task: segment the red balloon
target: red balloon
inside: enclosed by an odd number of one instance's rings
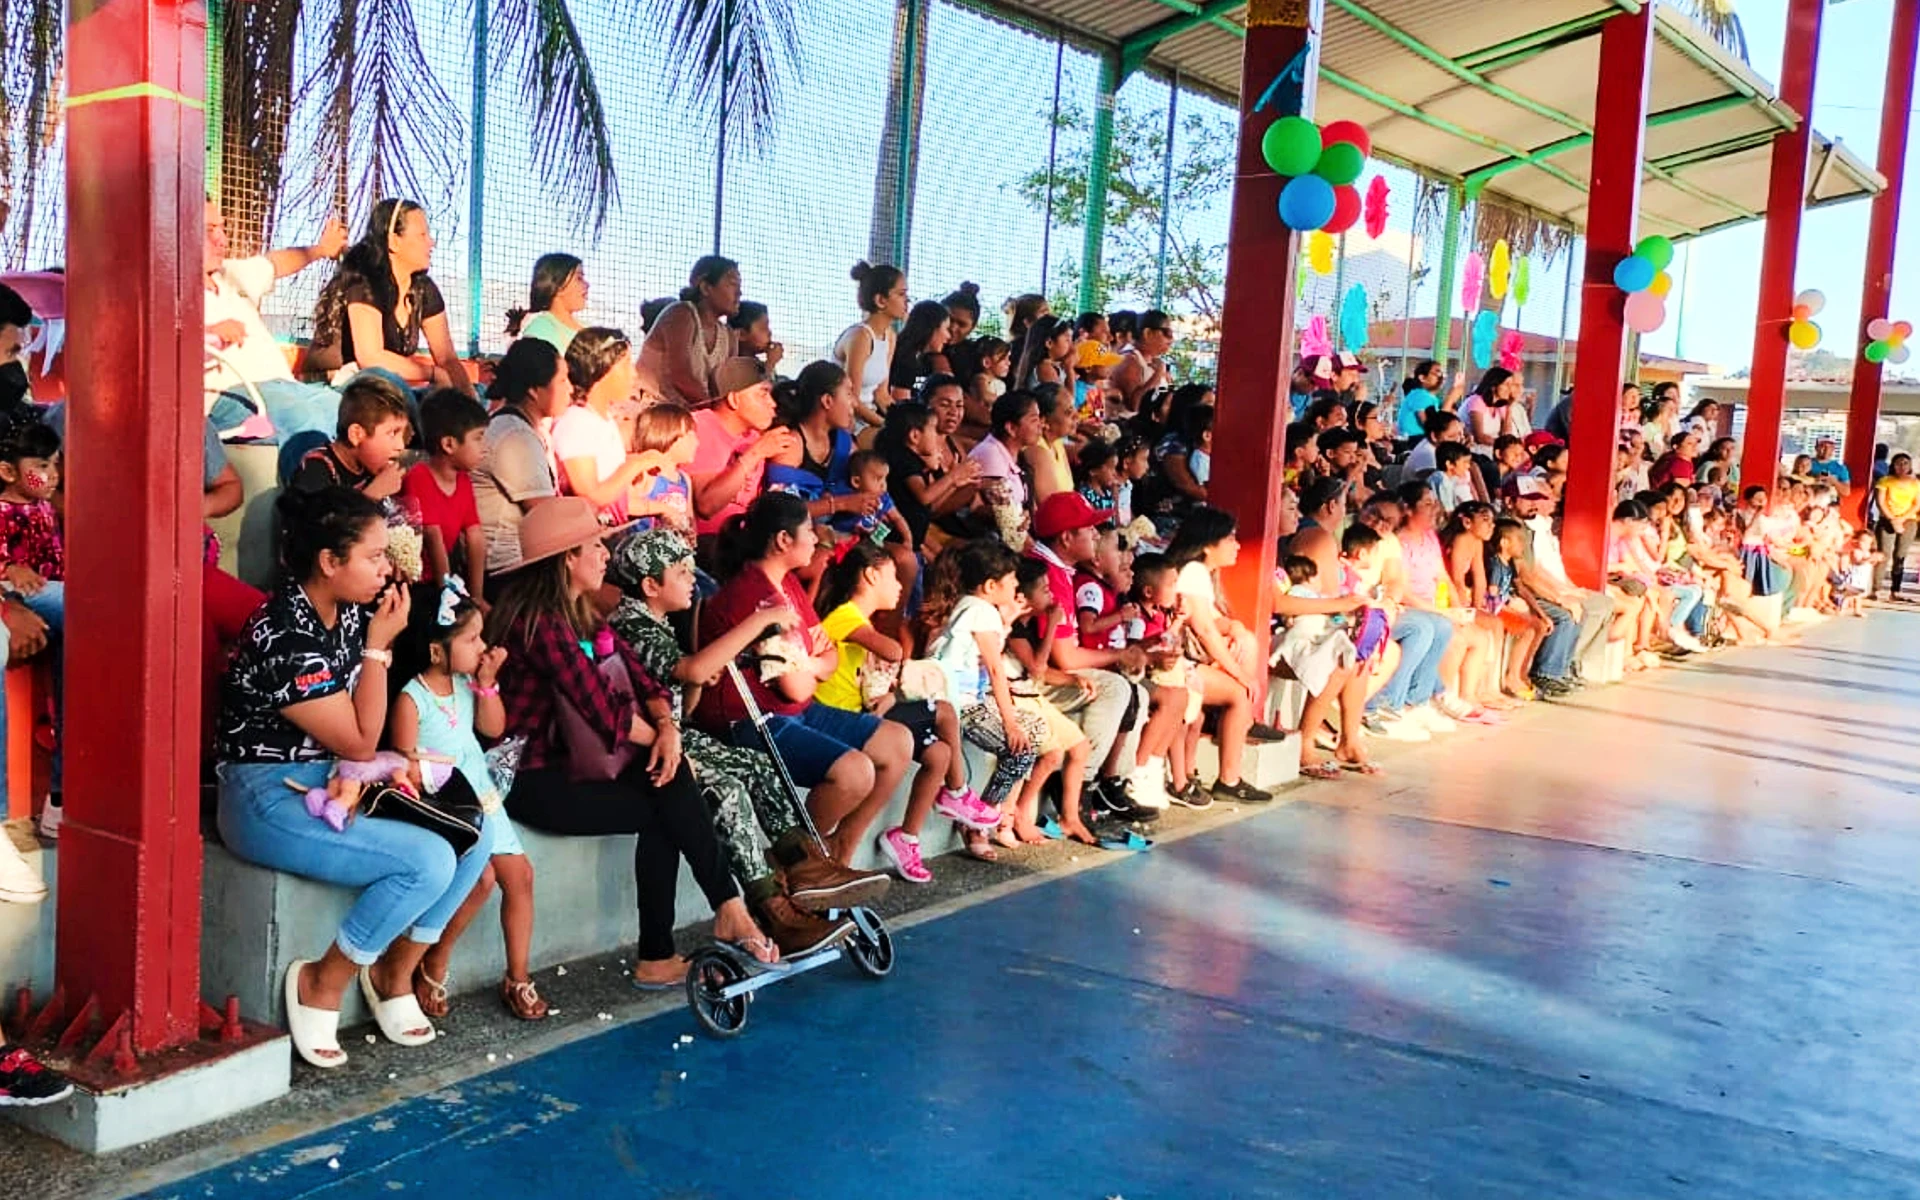
[[[1323,147],[1343,142],[1350,143],[1356,146],[1364,157],[1369,157],[1371,153],[1370,137],[1364,127],[1359,122],[1348,120],[1340,120],[1328,124],[1322,128],[1322,141]]]
[[[1362,213],[1362,200],[1358,189],[1350,184],[1334,187],[1335,205],[1333,215],[1322,228],[1330,234],[1344,233],[1357,223]]]

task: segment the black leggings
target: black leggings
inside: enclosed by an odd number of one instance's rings
[[[655,787],[647,777],[642,754],[615,781],[570,782],[561,767],[522,770],[516,777],[505,806],[513,819],[540,831],[565,836],[635,835],[634,866],[639,915],[638,959],[646,962],[672,958],[678,859],[684,856],[709,905],[715,909],[739,895],[715,832],[712,818],[686,762],[665,786]]]

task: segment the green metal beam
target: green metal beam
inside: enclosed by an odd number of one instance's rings
[[[1168,18],[1125,37],[1120,44],[1123,78],[1138,68],[1161,42],[1203,24],[1216,23],[1238,8],[1244,7],[1246,0],[1158,0],[1163,6],[1178,10],[1179,15]],[[1232,26],[1236,32],[1245,32],[1236,26]]]
[[[1444,367],[1448,364],[1451,346],[1451,329],[1454,283],[1461,222],[1466,199],[1464,187],[1450,184],[1448,190],[1438,282],[1439,293],[1434,332],[1432,357]]]
[[[1678,30],[1664,25],[1655,20],[1655,33],[1668,45],[1733,89],[1749,99],[1783,130],[1792,130],[1798,128],[1799,120],[1754,86],[1753,82],[1738,72],[1730,69],[1713,54],[1695,43]]]
[[[1319,77],[1330,84],[1401,116],[1508,157],[1518,158],[1584,193],[1588,185],[1547,160],[1536,160],[1527,151],[1502,140],[1467,129],[1449,120],[1435,116],[1321,65]]]
[[[1102,56],[1097,95],[1083,226],[1084,237],[1079,299],[1079,311],[1092,311],[1098,308],[1101,288],[1101,268],[1114,131],[1116,95],[1121,82],[1121,55],[1115,50]]]
[[[1585,38],[1622,10],[1618,8],[1607,8],[1550,26],[1459,56],[1456,60],[1462,65],[1480,71],[1495,70],[1522,62],[1565,44]]]
[[[1652,114],[1646,119],[1648,128],[1678,123],[1749,104],[1743,96],[1724,96]],[[1591,145],[1594,135],[1589,131],[1576,134],[1536,148],[1530,152],[1536,158],[1547,158]],[[1480,168],[1467,174],[1467,180],[1486,180],[1508,171],[1529,165],[1527,161],[1507,160]],[[1664,168],[1668,165],[1662,160],[1649,160],[1648,168]],[[1767,133],[1763,140],[1770,140],[1773,134]]]
[[[1652,164],[1666,170],[1672,170],[1699,163],[1725,157],[1750,149],[1770,145],[1776,135],[1775,131],[1747,133],[1716,143],[1683,151],[1654,160]]]

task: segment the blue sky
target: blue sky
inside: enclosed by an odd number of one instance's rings
[[[1686,357],[1733,370],[1747,366],[1751,359],[1763,225],[1755,223],[1700,239],[1691,247],[1685,303],[1677,319],[1643,341],[1645,351],[1674,354],[1676,347]],[[1826,12],[1816,84],[1813,124],[1824,134],[1841,140],[1868,165],[1875,165],[1892,0],[1846,0]],[[1862,285],[1869,205],[1864,201],[1807,213],[1802,224],[1796,288],[1819,288],[1827,297],[1827,307],[1817,320],[1824,332],[1822,348],[1844,355],[1851,353]],[[1786,0],[1739,0],[1737,10],[1746,29],[1752,67],[1769,80],[1780,78],[1786,14]],[[1920,213],[1914,187],[1904,193],[1891,308],[1894,319],[1908,316],[1920,281]]]

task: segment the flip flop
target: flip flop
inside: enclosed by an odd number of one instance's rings
[[[1298,773],[1300,777],[1326,781],[1338,779],[1341,773],[1340,768],[1333,763],[1324,761],[1316,763],[1300,766]]]
[[[361,967],[359,981],[363,996],[383,1036],[395,1044],[412,1047],[428,1044],[436,1038],[436,1031],[422,1010],[417,999],[411,990],[397,997],[381,999],[371,981],[369,967]],[[422,1028],[427,1031],[423,1034],[414,1032]]]
[[[1380,776],[1385,774],[1385,769],[1378,764],[1369,760],[1361,762],[1347,762],[1343,761],[1338,764],[1340,770],[1368,776]]]
[[[670,982],[650,982],[642,981],[628,971],[628,980],[633,989],[642,992],[653,993],[677,991],[685,987],[685,975],[683,970],[681,978]]]
[[[1122,836],[1114,836],[1102,837],[1098,843],[1099,847],[1106,850],[1135,852],[1146,851],[1152,847],[1153,841],[1129,830]]]
[[[998,863],[998,854],[991,837],[983,833],[976,838],[964,839],[961,852],[966,856],[985,863]]]
[[[777,946],[770,937],[763,934],[756,938],[748,938],[729,940],[725,943],[743,954],[754,967],[764,970],[781,970],[787,965],[784,958],[765,959],[756,946],[774,950],[777,954]]]
[[[1043,816],[1036,826],[1048,840],[1061,840],[1066,836],[1056,820],[1050,816]]]
[[[339,1045],[337,1036],[339,1012],[306,1006],[299,1001],[299,976],[309,960],[296,960],[288,967],[285,977],[285,1001],[290,1038],[301,1059],[317,1069],[329,1070],[346,1065],[347,1057]],[[332,1052],[331,1057],[321,1057],[322,1052]]]

